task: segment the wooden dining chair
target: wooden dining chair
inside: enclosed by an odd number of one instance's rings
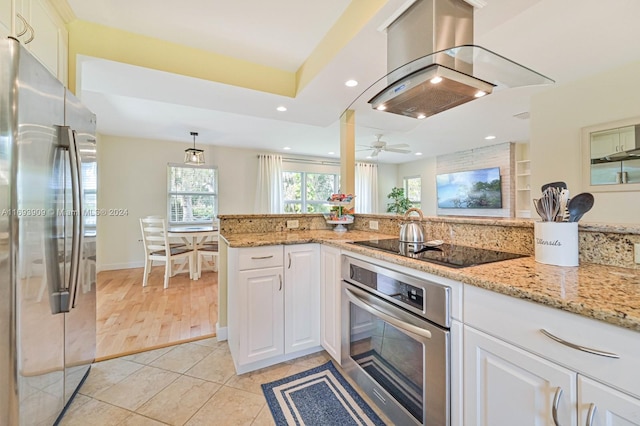
[[[198,248],[198,272],[205,270],[211,270],[217,272],[218,270],[218,261],[219,257],[218,242],[218,232],[215,235],[211,237],[206,241],[201,244]]]
[[[168,239],[165,219],[155,216],[140,218],[140,224],[142,233],[145,252],[145,265],[143,281],[143,287],[147,285],[148,277],[152,269],[153,261],[160,261],[165,262],[164,289],[168,288],[169,278],[178,273],[183,272],[188,262],[190,278],[192,278],[194,273],[194,251],[184,246],[178,247],[172,247]],[[174,269],[173,263],[178,260],[184,260]]]

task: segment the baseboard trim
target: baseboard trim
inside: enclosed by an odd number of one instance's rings
[[[220,341],[226,341],[228,336],[227,327],[220,327],[218,323],[216,323],[216,332],[217,340]]]

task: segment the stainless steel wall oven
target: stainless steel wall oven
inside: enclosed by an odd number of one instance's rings
[[[451,287],[424,280],[344,255],[342,261],[342,367],[377,404],[394,423],[436,426],[449,426],[451,421],[450,404],[451,383],[450,366]]]

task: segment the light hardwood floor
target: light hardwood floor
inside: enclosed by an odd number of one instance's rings
[[[163,289],[164,266],[155,266],[150,275],[147,287],[142,288],[143,268],[98,272],[97,281],[97,347],[96,360],[102,360],[190,341],[215,336],[215,325],[217,321],[218,304],[217,299],[217,272],[204,271],[201,278],[195,282],[189,279],[188,273],[176,275],[170,279],[169,288]]]

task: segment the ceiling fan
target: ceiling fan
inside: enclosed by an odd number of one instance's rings
[[[386,141],[381,140],[383,134],[379,134],[375,135],[377,140],[372,142],[368,148],[360,150],[358,151],[372,150],[372,153],[368,156],[375,157],[382,151],[406,154],[412,152],[408,149],[409,145],[407,144],[400,144],[388,145]]]

